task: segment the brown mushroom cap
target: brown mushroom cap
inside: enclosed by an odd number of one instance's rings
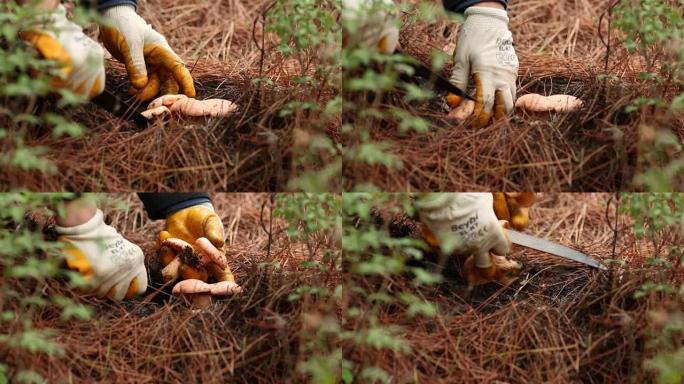
[[[200,100],[189,98],[177,100],[170,108],[171,112],[194,117],[208,116],[217,117],[224,117],[229,115],[233,112],[237,110],[237,106],[229,100],[216,99]]]
[[[164,95],[150,102],[147,110],[142,113],[146,118],[150,119],[172,113],[193,117],[209,116],[214,117],[227,117],[238,109],[237,105],[228,100],[220,99],[199,100],[182,95]]]
[[[148,106],[148,110],[157,108],[163,106],[169,107],[175,104],[177,101],[189,98],[183,94],[172,95],[164,95],[152,101]]]
[[[475,102],[471,100],[464,100],[455,108],[449,112],[448,117],[455,119],[459,121],[463,121],[469,118],[472,114],[474,112]]]
[[[172,292],[175,295],[179,295],[186,294],[190,295],[192,294],[211,293],[212,289],[212,285],[196,279],[186,279],[188,280],[183,280],[178,283],[173,287]]]
[[[153,108],[152,108],[142,112],[141,113],[146,119],[151,120],[156,119],[154,118],[159,118],[170,115],[171,111],[165,106],[161,106]]]
[[[225,255],[218,249],[206,238],[200,236],[195,242],[195,246],[198,248],[204,259],[203,262],[213,262],[219,266],[219,268],[224,269],[227,267],[227,261]]]
[[[204,105],[210,116],[217,117],[224,117],[228,116],[234,112],[238,109],[237,105],[232,102],[228,100],[220,99],[209,99],[201,101]]]
[[[240,293],[242,292],[242,287],[233,282],[224,281],[222,282],[211,284],[195,279],[187,279],[176,284],[172,290],[172,294],[177,295],[209,294],[213,296],[227,296]]]
[[[520,97],[516,100],[515,107],[523,109],[532,112],[572,112],[577,110],[582,107],[583,103],[579,98],[569,95],[557,95],[545,96],[537,94],[528,94]]]
[[[211,285],[211,294],[215,296],[227,296],[241,293],[244,290],[240,286],[233,282],[226,281],[222,281]]]

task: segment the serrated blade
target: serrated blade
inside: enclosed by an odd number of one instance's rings
[[[568,259],[597,268],[604,270],[608,269],[596,260],[583,253],[569,247],[536,237],[513,230],[507,229],[510,240],[515,244],[545,252],[554,255]]]

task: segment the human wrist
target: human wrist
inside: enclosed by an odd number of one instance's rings
[[[93,231],[104,223],[104,215],[102,211],[96,208],[92,212],[85,209],[79,208],[79,209],[72,211],[70,216],[66,216],[68,220],[57,218],[56,226],[56,230],[58,234],[67,236],[82,235]]]
[[[97,206],[93,201],[86,199],[76,199],[76,200],[65,202],[63,208],[62,214],[58,214],[56,218],[56,224],[61,227],[72,227],[84,224],[92,219],[97,214]]]
[[[106,17],[114,18],[121,17],[129,17],[132,13],[137,15],[136,8],[133,4],[125,3],[123,4],[118,4],[102,10],[102,14]]]
[[[505,8],[503,4],[499,2],[495,1],[485,1],[474,4],[470,7],[474,7],[493,8],[498,9],[505,10]]]

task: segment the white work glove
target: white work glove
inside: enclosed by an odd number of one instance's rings
[[[179,56],[173,51],[164,37],[156,31],[137,14],[134,5],[119,5],[107,9],[103,13],[103,23],[100,28],[100,39],[111,54],[121,62],[125,64],[132,87],[130,91],[138,96],[141,101],[149,100],[160,94],[178,94],[181,90],[187,97],[195,97],[195,90],[192,76]]]
[[[105,224],[102,211],[98,209],[94,217],[83,224],[71,227],[55,227],[59,235],[59,240],[65,243],[65,261],[70,269],[80,272],[87,282],[87,291],[96,293],[99,297],[107,297],[117,300],[130,299],[146,291],[148,279],[144,263],[144,256],[141,249],[127,240],[112,227]]]
[[[439,246],[449,253],[463,255],[475,255],[475,265],[481,268],[487,268],[491,266],[490,250],[499,255],[506,255],[509,251],[509,241],[501,224],[494,213],[493,206],[493,198],[491,193],[429,193],[418,199],[415,204],[421,221],[432,236],[426,236],[433,246]]]
[[[65,7],[61,5],[50,12],[42,22],[33,29],[21,32],[22,38],[34,47],[43,58],[56,61],[60,64],[62,76],[52,79],[52,86],[59,88],[66,88],[84,97],[91,98],[99,94],[104,90],[105,82],[104,52],[101,46],[84,34],[81,27],[67,19]]]
[[[502,119],[508,114],[512,113],[516,96],[516,82],[518,71],[518,61],[513,44],[512,35],[508,28],[508,18],[506,10],[485,7],[471,6],[465,10],[465,21],[459,30],[458,41],[454,55],[454,65],[452,74],[450,79],[453,84],[463,90],[467,89],[470,75],[472,74],[476,90],[474,98],[476,102],[473,114],[475,118],[473,124],[476,128],[489,124],[493,112],[495,119]],[[447,100],[448,104],[454,108],[463,101],[461,97],[449,93]]]
[[[366,47],[374,47],[381,53],[392,53],[396,50],[399,40],[399,31],[396,4],[391,0],[343,0],[342,18],[347,26],[356,30],[352,31],[353,38],[355,44],[361,44]]]
[[[511,244],[504,228],[508,226],[508,222],[498,220],[493,210],[493,197],[491,193],[431,193],[419,198],[415,203],[423,228],[425,239],[434,247],[439,247],[443,254],[467,256],[463,264],[463,273],[468,283],[469,291],[475,286],[494,281],[507,285],[514,281],[521,271],[522,265],[503,256],[509,252]]]

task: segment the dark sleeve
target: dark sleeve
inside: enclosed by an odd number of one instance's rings
[[[185,208],[205,203],[212,203],[207,193],[137,193],[142,202],[149,217],[153,220],[164,219],[169,215]]]
[[[132,5],[137,9],[137,0],[97,0],[97,10],[101,12],[106,10],[107,9],[117,5],[127,4]]]
[[[485,1],[492,1],[490,0],[442,0],[443,5],[446,10],[457,13],[462,13],[469,7],[478,3]],[[507,0],[493,0],[499,2],[503,5],[506,10],[507,8]]]

